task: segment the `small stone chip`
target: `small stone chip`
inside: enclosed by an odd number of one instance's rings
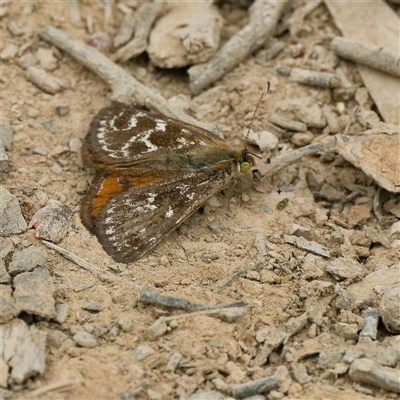
[[[81,332],[77,332],[72,338],[79,346],[87,348],[91,348],[96,347],[98,343],[96,338],[92,335],[86,332],[82,331]]]

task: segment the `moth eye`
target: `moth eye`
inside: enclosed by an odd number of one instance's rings
[[[246,173],[250,170],[252,165],[251,163],[247,161],[244,161],[240,163],[240,172],[242,173]]]

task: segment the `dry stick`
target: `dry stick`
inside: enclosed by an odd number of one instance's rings
[[[94,48],[85,44],[81,41],[72,37],[68,34],[51,26],[48,26],[39,31],[39,36],[46,41],[56,46],[70,55],[83,65],[102,78],[110,86],[112,93],[112,99],[118,103],[131,104],[132,103],[147,107],[164,115],[176,118],[207,129],[211,128],[206,124],[202,124],[179,109],[170,104],[157,92],[138,81],[111,60]]]
[[[139,294],[139,301],[146,304],[152,304],[165,307],[187,310],[188,311],[195,311],[216,309],[225,308],[238,307],[242,307],[246,304],[242,301],[236,301],[232,303],[225,305],[213,305],[197,303],[192,303],[187,300],[170,296],[164,295],[147,288],[141,288]]]
[[[97,266],[94,266],[78,256],[55,244],[47,241],[41,240],[42,244],[51,249],[54,250],[65,257],[66,258],[75,263],[81,267],[94,274],[96,274],[106,272],[105,270]]]
[[[68,380],[62,381],[63,380],[43,386],[29,393],[29,397],[37,397],[42,395],[51,391],[59,390],[68,389],[78,384],[81,384],[81,382],[76,380]]]
[[[290,81],[312,86],[322,87],[327,88],[336,88],[341,85],[341,81],[340,77],[335,74],[331,73],[315,71],[301,68],[293,68],[287,65],[283,65],[278,67],[278,71],[281,75],[288,76]]]
[[[234,282],[238,279],[246,272],[252,269],[250,268],[252,267],[246,266],[240,270],[232,275],[226,282],[215,290],[215,293],[221,293],[225,288],[230,286]]]
[[[331,50],[336,54],[341,57],[366,66],[383,72],[392,75],[396,77],[400,77],[400,56],[394,52],[387,48],[383,47],[367,45],[361,43],[350,39],[339,37],[335,37],[331,43]]]
[[[305,156],[322,153],[335,150],[336,146],[336,141],[335,137],[329,137],[319,143],[312,144],[279,156],[271,160],[270,164],[265,168],[266,172],[261,179],[271,176],[302,158]]]
[[[114,61],[125,62],[134,57],[138,56],[146,50],[149,35],[152,27],[155,21],[166,9],[166,3],[144,3],[138,9],[135,16],[137,23],[135,34],[133,40],[117,51],[112,58]]]
[[[188,71],[190,79],[190,86],[192,94],[198,94],[205,88],[220,78],[235,67],[252,53],[263,45],[269,36],[273,34],[280,16],[288,0],[283,0],[279,2],[267,2],[264,0],[256,0],[250,8],[250,22],[240,31],[236,34],[206,63],[191,67]]]

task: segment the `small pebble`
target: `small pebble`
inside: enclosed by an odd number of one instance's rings
[[[223,228],[223,224],[219,222],[210,222],[212,223],[208,224],[208,228],[209,228],[211,232],[216,233],[220,233]]]
[[[58,175],[62,174],[63,170],[61,166],[60,166],[57,162],[53,164],[51,168],[50,168],[52,172]]]
[[[58,304],[56,307],[56,320],[59,324],[63,324],[66,320],[67,316],[68,316],[69,306],[68,304]]]
[[[16,56],[18,51],[18,47],[13,44],[9,44],[11,43],[7,44],[6,45],[0,53],[0,59],[4,61],[10,60]]]
[[[27,69],[27,68],[35,66],[38,62],[36,56],[29,52],[27,52],[19,58],[18,63],[22,68]]]
[[[54,134],[56,131],[55,127],[54,126],[52,121],[44,121],[43,123],[42,121],[42,126],[50,132]]]
[[[101,303],[97,301],[90,301],[82,306],[83,309],[88,311],[97,313],[101,311],[102,311],[103,308]]]
[[[350,226],[353,227],[364,223],[368,221],[371,216],[371,208],[369,205],[363,204],[365,205],[356,205],[352,206],[347,217],[347,221]]]
[[[145,359],[147,357],[154,353],[154,351],[150,346],[144,345],[143,346],[139,346],[134,349],[133,352],[133,356],[136,361],[141,361]]]
[[[89,333],[81,331],[82,332],[77,332],[72,338],[79,346],[87,348],[91,348],[96,347],[98,343],[96,338],[92,335]]]
[[[0,123],[0,139],[3,143],[4,147],[6,150],[10,150],[11,148],[13,137],[13,130],[9,124],[5,122],[1,122],[3,123]]]
[[[132,331],[133,327],[133,323],[132,318],[126,315],[124,316],[122,316],[118,321],[119,326],[121,327],[122,331],[127,332],[128,332]]]
[[[290,141],[295,145],[298,147],[302,147],[307,145],[311,143],[314,137],[313,133],[309,131],[305,132],[300,132],[296,133],[291,137]]]
[[[360,336],[367,336],[374,340],[376,340],[377,336],[377,331],[379,319],[378,314],[378,310],[373,308],[370,308],[364,312],[364,317],[365,323],[364,327],[360,333]]]
[[[56,111],[59,116],[64,116],[70,113],[69,105],[67,103],[63,103],[61,104],[57,104],[56,107]],[[80,139],[76,139],[74,140],[78,140]]]

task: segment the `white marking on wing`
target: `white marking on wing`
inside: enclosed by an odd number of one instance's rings
[[[169,208],[165,215],[166,218],[169,218],[173,216],[174,214],[174,212],[171,206],[169,206]]]
[[[157,122],[156,127],[156,131],[160,131],[165,132],[166,130],[166,122],[162,121],[161,122]]]
[[[149,152],[158,150],[158,147],[152,143],[151,142],[149,139],[152,133],[154,132],[153,129],[151,129],[146,132],[143,132],[141,136],[141,137],[136,141],[144,143],[147,147],[146,153],[147,152]]]

